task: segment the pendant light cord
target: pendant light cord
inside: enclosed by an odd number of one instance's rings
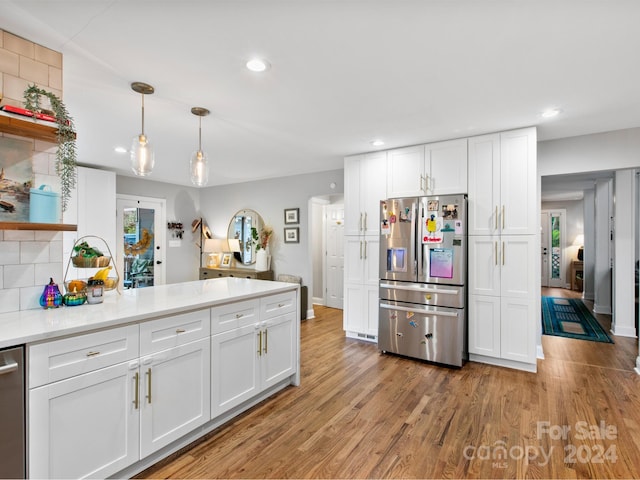
[[[142,119],[142,131],[141,133],[144,137],[144,117],[145,119],[144,112],[144,94],[141,94],[142,100],[142,107],[141,111]]]

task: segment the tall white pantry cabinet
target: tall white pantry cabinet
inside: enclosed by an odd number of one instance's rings
[[[532,127],[492,134],[353,156],[345,158],[345,297],[344,326],[347,336],[376,341],[378,322],[379,200],[389,197],[452,193],[468,193],[468,307],[470,360],[536,371],[536,327],[539,322],[538,261],[539,244],[538,229],[536,130]]]
[[[377,338],[378,328],[379,239],[380,228],[379,221],[380,200],[386,198],[387,179],[385,175],[387,167],[387,152],[368,153],[345,158],[344,168],[345,188],[345,247],[344,256],[345,262],[343,328],[348,336],[373,341]]]
[[[534,127],[469,138],[469,216],[468,221],[469,243],[469,294],[468,298],[470,359],[532,371],[536,371],[536,326],[539,319],[539,295],[537,278],[539,253],[536,163],[536,131]]]

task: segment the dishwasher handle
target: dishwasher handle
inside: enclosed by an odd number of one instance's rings
[[[0,375],[8,374],[18,370],[18,364],[17,362],[13,362],[2,366],[0,366]]]

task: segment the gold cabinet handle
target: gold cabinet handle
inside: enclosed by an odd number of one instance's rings
[[[137,371],[134,376],[134,382],[135,386],[134,389],[134,398],[133,402],[135,409],[139,409],[139,374]]]
[[[264,349],[263,351],[266,355],[268,352],[268,331],[265,327],[264,334]]]
[[[262,354],[262,331],[259,331],[258,335],[259,339],[259,347],[257,352],[260,357]]]
[[[151,368],[148,368],[147,373],[147,394],[148,404],[151,404],[152,400],[152,392],[151,394],[152,386],[152,372]]]
[[[361,211],[360,215],[359,226],[359,231],[362,231],[363,229],[363,214]]]
[[[363,259],[363,253],[362,255],[363,247],[363,242],[361,239],[360,244],[360,259]]]
[[[498,264],[498,243],[496,240],[494,243],[494,260],[496,267]]]
[[[235,315],[236,319],[239,319],[243,317],[245,315],[241,313],[238,313]]]
[[[99,355],[101,353],[98,351],[91,351],[86,354],[87,357],[91,357]]]
[[[429,192],[430,188],[430,177],[429,175],[425,175],[425,192]]]
[[[505,243],[503,240],[502,245],[502,264],[504,267],[505,263]]]
[[[187,330],[179,328],[177,329],[176,330],[176,334],[186,333],[184,332]]]
[[[362,242],[364,243],[364,259],[367,259],[367,241]]]
[[[364,216],[363,231],[365,231],[366,233],[367,227],[367,212],[364,212]]]
[[[285,306],[286,304],[279,303],[278,306],[278,308],[281,308]]]

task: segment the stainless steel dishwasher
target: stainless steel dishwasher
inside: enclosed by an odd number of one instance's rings
[[[0,474],[0,478],[7,479],[25,478],[26,461],[25,412],[24,351],[23,346],[0,350]]]

